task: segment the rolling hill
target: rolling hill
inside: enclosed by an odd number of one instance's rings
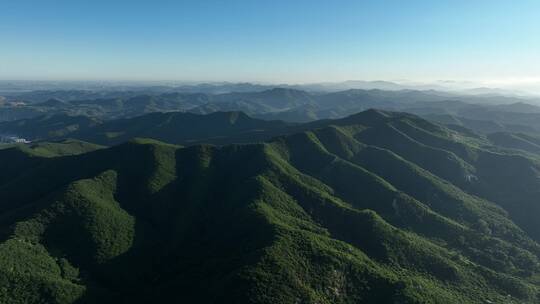
[[[273,136],[286,132],[287,128],[294,125],[280,121],[267,121],[252,118],[241,112],[216,112],[206,115],[178,112],[171,112],[167,113],[153,113],[133,118],[108,121],[95,127],[80,130],[69,135],[69,137],[75,138],[104,145],[112,145],[124,142],[137,137],[147,137],[174,144],[189,145],[200,143],[222,144],[261,141]]]
[[[48,140],[65,137],[76,131],[93,127],[101,123],[99,120],[85,116],[71,116],[63,114],[55,114],[51,115],[44,115],[31,118],[13,121],[8,121],[0,122],[0,134],[15,135],[18,137],[34,140],[46,139]]]

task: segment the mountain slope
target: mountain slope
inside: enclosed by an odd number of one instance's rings
[[[124,142],[137,137],[147,137],[171,143],[184,145],[200,143],[213,143],[217,144],[224,143],[244,142],[264,140],[271,136],[285,132],[289,124],[279,121],[267,121],[254,119],[241,112],[218,112],[205,115],[177,112],[168,113],[153,113],[129,119],[117,120],[106,122],[94,128],[90,128],[71,134],[70,137],[105,145],[111,145]]]
[[[311,123],[292,125],[277,121],[264,121],[250,118],[244,114],[235,112],[200,115],[176,112],[150,114],[130,119],[110,121],[92,128],[83,129],[69,135],[76,138],[105,145],[111,145],[124,142],[137,137],[148,137],[177,144],[190,145],[201,143],[226,144],[268,140],[271,137],[336,125],[343,129],[348,136],[359,142],[388,150],[434,175],[470,193],[498,203],[507,211],[520,228],[527,230],[535,240],[540,239],[540,232],[534,223],[534,213],[530,212],[539,208],[536,203],[538,182],[536,171],[540,169],[535,157],[517,156],[500,152],[504,145],[500,146],[486,138],[458,128],[452,130],[428,122],[410,114],[372,110],[368,110],[342,119],[334,120],[322,120]],[[500,168],[520,168],[520,170],[510,169],[516,175],[509,179],[506,172],[499,173]],[[515,189],[523,189],[519,193],[515,194]]]
[[[540,151],[540,138],[531,135],[520,133],[497,132],[487,135],[488,139],[494,144],[498,146],[513,149],[523,150],[529,152],[538,154]]]
[[[34,140],[46,139],[49,140],[69,136],[69,134],[81,129],[86,129],[97,125],[101,122],[99,120],[90,118],[86,116],[71,116],[63,114],[59,114],[55,115],[45,115],[32,118],[14,121],[0,122],[0,134],[15,135],[19,137]]]
[[[11,157],[0,156],[0,165],[11,163],[14,171],[0,171],[0,280],[6,288],[0,290],[0,299],[14,303],[35,303],[44,299],[50,303],[187,302],[210,303],[356,303],[438,303],[535,302],[539,291],[533,277],[539,273],[540,246],[514,223],[508,213],[494,203],[469,194],[456,187],[465,171],[483,172],[479,165],[486,152],[477,147],[481,139],[463,137],[455,140],[459,134],[405,114],[369,111],[343,120],[319,123],[304,131],[276,138],[266,143],[217,147],[200,145],[183,148],[150,140],[139,140],[79,155],[48,158],[29,155],[25,150],[10,150]],[[461,170],[442,170],[416,158],[409,160],[393,150],[403,153],[411,149],[434,155],[444,152],[449,158],[445,163]],[[361,134],[377,128],[387,133],[389,124],[400,131],[397,135],[410,138],[398,147],[384,141],[384,147],[372,145],[381,142]],[[457,184],[452,184],[438,175],[446,172]],[[15,163],[14,157],[33,159]]]

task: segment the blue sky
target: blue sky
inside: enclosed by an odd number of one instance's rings
[[[340,81],[349,79],[430,81],[439,79],[512,81],[540,78],[540,0],[503,1],[495,0],[370,1],[238,0],[216,1],[131,1],[73,0],[69,1],[33,0],[0,0],[0,79],[67,79],[223,81],[296,82]]]

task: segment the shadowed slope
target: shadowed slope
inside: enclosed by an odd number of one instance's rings
[[[123,302],[273,303],[316,302],[323,303],[384,302],[481,303],[506,299],[508,294],[522,302],[534,302],[537,292],[525,272],[537,272],[538,246],[512,224],[501,210],[492,204],[469,196],[413,164],[388,151],[362,144],[339,129],[333,127],[276,139],[270,143],[222,147],[198,146],[182,148],[149,140],[141,140],[80,155],[39,159],[39,166],[0,184],[1,269],[14,269],[22,278],[0,271],[0,279],[11,287],[0,295],[15,301],[30,303],[47,298],[49,303]],[[403,181],[389,168],[410,174],[440,196],[442,201],[434,202]],[[382,153],[390,162],[386,167],[370,160],[371,153]],[[493,263],[500,253],[508,254],[511,265]],[[37,259],[35,264],[29,264],[8,252]],[[489,232],[474,226],[481,219],[493,230]],[[36,186],[26,191],[18,191],[31,182]],[[45,265],[49,272],[38,272],[38,265]],[[496,220],[501,229],[497,230],[491,222]],[[29,284],[39,289],[24,289]]]

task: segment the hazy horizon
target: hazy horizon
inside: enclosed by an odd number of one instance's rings
[[[247,80],[234,81],[216,80],[195,80],[189,81],[169,79],[157,80],[99,79],[0,79],[0,85],[14,85],[21,84],[27,86],[32,86],[38,83],[44,86],[43,90],[54,84],[67,86],[72,85],[75,87],[86,84],[93,85],[101,85],[105,87],[124,86],[150,86],[155,85],[172,86],[184,86],[208,84],[212,85],[235,84],[247,84],[278,87],[285,87],[289,86],[303,88],[311,86],[327,86],[331,90],[332,87],[341,87],[342,89],[357,88],[360,84],[363,89],[377,88],[388,90],[410,89],[415,90],[437,90],[457,93],[478,90],[480,94],[484,88],[486,93],[497,93],[505,95],[526,95],[536,96],[540,95],[540,79],[485,80],[487,81],[473,80],[450,80],[418,81],[402,79],[350,79],[342,81],[296,82],[267,82]],[[383,87],[385,83],[390,87]]]

